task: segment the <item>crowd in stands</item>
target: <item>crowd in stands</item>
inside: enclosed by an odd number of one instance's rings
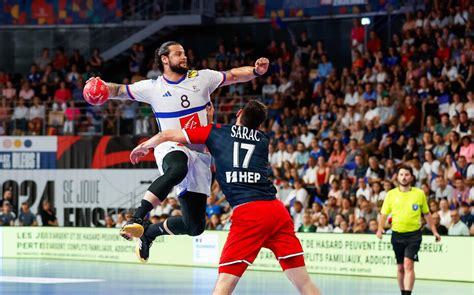
[[[267,56],[271,62],[269,73],[248,83],[219,88],[214,95],[218,123],[233,123],[233,115],[246,100],[257,97],[268,105],[269,117],[262,129],[271,135],[270,153],[271,175],[278,192],[277,197],[289,209],[297,232],[374,233],[377,229],[380,209],[388,190],[396,186],[396,167],[404,162],[414,168],[415,186],[424,190],[429,202],[429,207],[440,233],[452,235],[474,235],[474,94],[474,5],[460,1],[458,6],[444,7],[438,6],[429,11],[407,13],[401,31],[393,36],[388,44],[384,43],[375,31],[370,31],[366,49],[364,45],[364,29],[356,19],[351,32],[352,64],[337,69],[331,61],[331,54],[322,42],[304,32],[290,42],[272,40],[263,53],[255,49],[251,34],[242,39],[235,38],[219,44],[214,54],[207,58],[198,58],[190,47],[186,49],[190,68],[208,68],[223,70],[253,63],[256,57]],[[69,131],[81,130],[88,123],[74,121],[74,102],[82,101],[81,88],[88,78],[102,71],[102,61],[98,52],[86,63],[77,50],[70,58],[59,49],[51,59],[46,49],[35,63],[20,89],[15,89],[6,73],[0,71],[0,85],[3,95],[0,110],[0,130],[11,135],[12,124],[24,134],[36,132],[34,127],[45,123],[44,112],[35,110],[45,104],[52,107],[50,112],[63,112],[67,120],[76,122]],[[157,130],[148,108],[130,102],[118,104],[109,101],[104,108],[87,107],[85,113],[94,125],[94,113],[104,117],[104,130],[114,130],[118,111],[124,134],[150,134]],[[207,205],[208,229],[226,229],[230,227],[232,213],[219,186],[215,182]],[[125,84],[161,75],[157,68],[146,61],[143,46],[137,43],[131,50],[129,66],[130,76],[123,80]],[[178,200],[169,197],[150,217],[153,222],[180,213]],[[15,106],[11,121],[2,108],[14,102]],[[31,112],[41,114],[41,123],[32,124]],[[118,224],[125,219],[114,216],[107,223]],[[426,226],[422,231],[431,234]]]

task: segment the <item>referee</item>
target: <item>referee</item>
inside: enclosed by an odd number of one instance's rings
[[[421,228],[421,216],[423,215],[427,223],[431,228],[437,242],[441,239],[433,222],[429,211],[425,194],[422,190],[411,186],[411,184],[414,179],[412,168],[408,166],[404,165],[397,168],[397,177],[398,187],[393,189],[388,192],[383,204],[381,211],[381,218],[376,235],[381,240],[388,214],[392,214],[392,236],[391,241],[395,254],[397,262],[397,274],[398,282],[402,295],[407,295],[411,294],[414,284],[415,279],[414,266],[414,261],[418,261],[418,252],[422,241]]]

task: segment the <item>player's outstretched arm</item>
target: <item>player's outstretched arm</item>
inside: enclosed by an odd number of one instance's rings
[[[154,148],[160,144],[167,141],[171,141],[186,144],[188,143],[187,138],[182,130],[167,130],[157,134],[151,138],[135,147],[133,151],[131,152],[130,156],[130,160],[132,164],[137,164],[141,158],[145,156],[149,153],[149,149]]]
[[[121,84],[109,83],[108,82],[106,83],[109,90],[109,98],[112,99],[121,100],[125,100],[130,99],[126,89],[126,85]]]
[[[258,76],[265,74],[267,72],[269,65],[269,60],[263,57],[256,60],[254,67],[246,66],[244,67],[234,68],[226,72],[226,79],[221,86],[224,86],[238,83],[247,82],[253,79]]]
[[[94,79],[98,79],[107,85],[107,87],[109,91],[109,95],[108,99],[123,100],[130,99],[130,97],[129,97],[126,89],[126,85],[121,84],[117,84],[103,81],[100,77],[90,77],[86,82],[86,84],[93,80]]]

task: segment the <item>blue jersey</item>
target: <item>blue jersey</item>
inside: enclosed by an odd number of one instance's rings
[[[215,160],[216,166],[216,178],[227,200],[232,207],[253,201],[262,200],[275,200],[276,189],[268,177],[269,162],[268,157],[269,136],[257,130],[248,128],[244,126],[216,124],[192,129],[183,130],[188,139],[189,143],[205,143]]]

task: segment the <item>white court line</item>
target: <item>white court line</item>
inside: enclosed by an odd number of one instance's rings
[[[61,278],[54,278],[32,277],[26,277],[6,276],[0,276],[0,282],[16,283],[39,284],[55,284],[78,283],[82,283],[99,282],[103,282],[106,280],[96,279],[83,279]]]

